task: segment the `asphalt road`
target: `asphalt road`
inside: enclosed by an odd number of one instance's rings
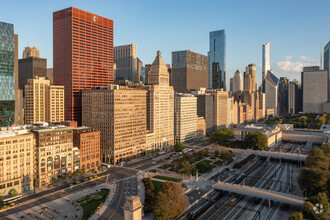
[[[124,219],[124,216],[123,207],[126,201],[126,197],[130,195],[137,195],[138,193],[137,182],[137,178],[133,177],[128,179],[122,180],[118,182],[117,183],[115,196],[114,197],[103,214],[97,219],[100,220],[106,220],[111,219],[120,220]]]
[[[105,183],[107,177],[104,177],[93,181],[89,181],[82,184],[73,186],[69,188],[69,184],[57,187],[29,196],[25,197],[20,200],[15,202],[16,206],[15,207],[2,212],[0,212],[0,218],[34,207],[63,197],[82,190],[85,188],[92,187],[99,184]],[[137,171],[129,169],[122,167],[111,167],[105,172],[98,174],[99,176],[104,175],[111,174],[108,178],[109,182],[115,181],[136,175]]]

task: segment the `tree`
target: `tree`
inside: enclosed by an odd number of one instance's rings
[[[289,218],[289,220],[303,220],[303,216],[302,212],[296,212],[292,213],[292,214]]]
[[[226,161],[232,161],[233,155],[230,151],[223,151],[225,150],[221,151],[221,159],[222,159]]]
[[[315,168],[303,167],[305,168],[302,168],[298,177],[298,183],[300,187],[304,192],[308,196],[313,195],[325,190],[328,177],[327,171],[323,171],[319,169]]]
[[[254,150],[267,150],[268,148],[268,141],[267,136],[260,131],[255,131],[257,132],[253,132],[246,135],[244,139],[244,144],[247,146],[245,147],[251,148]]]
[[[161,218],[165,220],[173,219],[177,216],[184,212],[186,207],[188,206],[188,199],[184,192],[183,188],[177,183],[169,182],[164,182],[161,187],[161,191],[157,193],[154,203],[153,213],[156,217]]]
[[[314,220],[318,220],[318,218],[313,208],[314,208],[314,205],[310,202],[305,202],[304,206],[302,211],[304,219]]]
[[[12,197],[16,196],[17,195],[17,191],[15,189],[11,189],[8,194]]]
[[[81,169],[80,172],[81,175],[84,175],[86,173],[85,169]]]
[[[3,198],[4,197],[0,196],[0,203],[3,202]]]
[[[65,181],[68,177],[68,173],[63,173],[62,176],[62,180],[64,180]]]
[[[317,209],[312,211],[316,212],[314,211],[319,211],[319,213],[316,213],[318,217],[322,218],[320,219],[325,219],[326,215],[327,212],[329,208],[328,199],[326,193],[318,193],[317,195],[312,197],[308,199],[316,208]],[[320,205],[322,205],[322,208],[320,208]]]
[[[179,152],[183,150],[184,148],[183,144],[180,142],[176,143],[174,146],[174,150],[177,152]]]
[[[217,142],[218,144],[224,146],[228,146],[230,143],[234,138],[234,131],[232,129],[222,128],[224,129],[220,129],[215,132],[211,134],[209,139],[211,143]]]
[[[52,180],[53,183],[56,184],[57,184],[57,183],[59,180],[59,178],[57,177],[53,177]]]

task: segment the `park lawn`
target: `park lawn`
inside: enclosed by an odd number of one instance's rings
[[[91,215],[94,214],[95,209],[101,204],[101,201],[103,204],[106,199],[108,194],[109,194],[109,190],[107,189],[102,189],[102,190],[94,194],[102,196],[102,198],[98,199],[93,199],[89,200],[86,204],[82,205],[83,209],[83,215],[82,220],[88,220]]]
[[[222,160],[218,160],[213,163],[213,164],[219,166],[223,165],[224,161]]]
[[[182,179],[170,177],[157,175],[152,177],[154,178],[164,180],[166,180],[176,182],[180,182]]]
[[[163,182],[156,181],[152,180],[153,184],[154,184],[154,188],[155,188],[154,192],[157,193],[159,192],[163,183]]]
[[[202,173],[206,173],[210,171],[215,167],[214,165],[210,165],[210,163],[213,161],[209,160],[203,160],[201,161],[196,164],[196,169],[197,167],[198,172],[202,174]]]

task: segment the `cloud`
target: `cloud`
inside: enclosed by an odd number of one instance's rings
[[[281,71],[297,73],[301,72],[304,66],[308,66],[317,65],[318,62],[320,62],[316,59],[312,57],[302,56],[298,59],[293,59],[293,57],[291,56],[286,56],[285,60],[277,62],[277,66]]]

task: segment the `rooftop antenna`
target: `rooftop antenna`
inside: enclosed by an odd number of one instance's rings
[[[324,69],[322,67],[322,43],[321,41],[320,48],[320,69]]]
[[[269,33],[267,33],[267,43],[269,43]]]

